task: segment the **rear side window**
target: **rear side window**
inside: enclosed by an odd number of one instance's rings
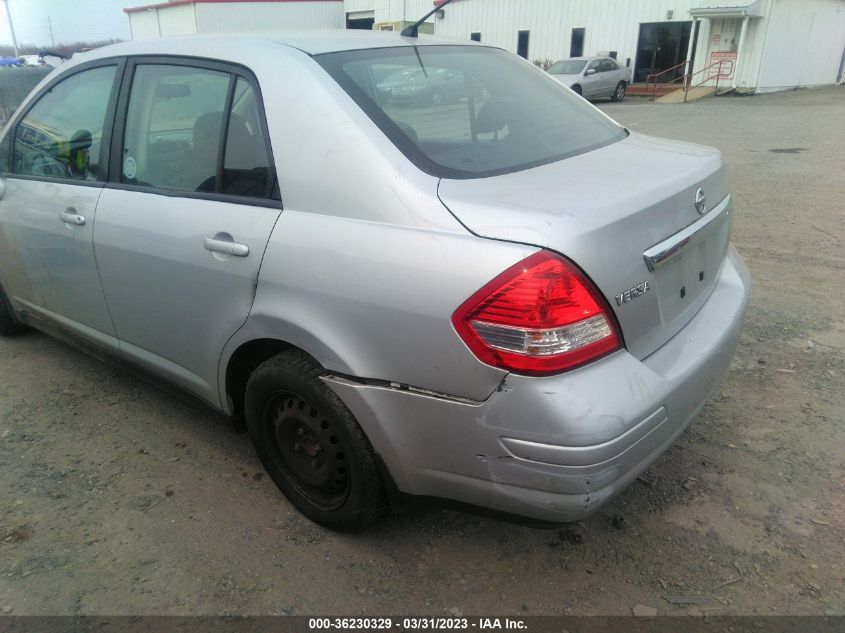
[[[225,111],[230,79],[229,74],[205,69],[162,65],[139,65],[135,71],[131,89],[123,147],[122,182],[146,186],[202,192],[214,192]]]
[[[123,144],[121,183],[171,190],[202,193],[217,193],[260,198],[270,197],[272,182],[270,162],[262,127],[258,95],[247,79],[217,70],[176,65],[140,64],[135,69],[130,93]]]
[[[270,177],[271,170],[269,158],[261,130],[261,120],[258,98],[252,86],[244,78],[238,77],[227,130],[223,170],[222,193],[234,195],[254,197],[269,197],[271,184]]]
[[[16,174],[83,181],[95,181],[104,177],[99,163],[104,125],[117,66],[103,66],[75,73],[54,86],[37,101],[14,129],[12,172]]]
[[[445,178],[476,178],[517,171],[583,153],[625,138],[626,131],[606,118],[588,103],[535,67],[500,49],[477,46],[442,46],[438,45],[361,50],[319,55],[315,58],[408,158],[426,173]]]

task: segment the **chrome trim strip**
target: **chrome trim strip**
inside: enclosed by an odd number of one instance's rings
[[[681,255],[687,246],[700,240],[708,235],[719,226],[729,216],[731,199],[730,193],[709,212],[680,231],[646,250],[643,255],[649,271],[653,271],[665,265]]]

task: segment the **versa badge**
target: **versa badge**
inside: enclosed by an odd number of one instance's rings
[[[649,288],[649,281],[644,281],[636,286],[626,291],[615,296],[615,299],[618,306],[629,302],[645,293]]]

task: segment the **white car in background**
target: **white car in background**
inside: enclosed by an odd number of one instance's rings
[[[624,99],[627,87],[631,81],[631,69],[620,65],[617,61],[609,57],[578,57],[559,61],[553,64],[548,70],[549,74],[578,94],[588,99],[609,98],[614,101],[620,101]]]

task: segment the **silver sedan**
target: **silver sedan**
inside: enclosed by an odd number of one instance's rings
[[[631,69],[620,65],[617,61],[609,57],[579,57],[559,61],[553,64],[548,70],[549,74],[578,94],[588,99],[610,98],[614,101],[620,101],[624,99],[627,87],[631,81]]]
[[[0,137],[0,336],[33,326],[150,372],[244,423],[269,475],[294,506],[319,524],[353,530],[373,522],[397,499],[434,496],[548,521],[572,521],[587,516],[633,481],[689,426],[730,363],[743,321],[750,284],[747,268],[729,241],[733,211],[725,164],[718,150],[632,133],[519,57],[488,45],[375,32],[328,32],[268,37],[169,38],[121,43],[81,54],[48,76],[15,113]],[[379,84],[392,74],[419,70],[432,77],[447,72],[463,92],[442,105],[419,99],[400,104],[380,97]]]

